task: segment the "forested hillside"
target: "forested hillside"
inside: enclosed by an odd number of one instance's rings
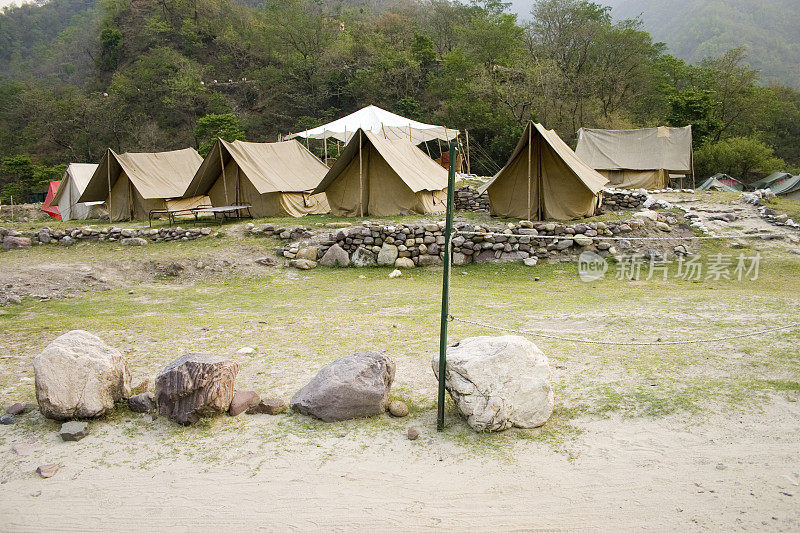
[[[644,26],[652,35],[654,39],[668,44],[670,52],[690,62],[696,62],[710,56],[717,56],[734,47],[745,47],[750,65],[754,68],[761,70],[766,80],[794,86],[800,89],[800,3],[796,0],[772,0],[768,1],[746,0],[674,0],[667,2],[660,0],[610,0],[610,4],[614,6],[613,14],[619,18],[630,18],[642,15]]]
[[[693,66],[666,53],[634,19],[614,23],[608,9],[584,0],[538,0],[531,23],[524,25],[497,0],[467,4],[445,0],[340,1],[328,0],[277,0],[243,3],[220,0],[63,0],[11,9],[0,15],[0,108],[0,182],[4,198],[36,188],[58,169],[51,165],[73,161],[96,161],[107,146],[122,151],[154,151],[201,145],[215,135],[273,142],[277,135],[313,126],[371,104],[421,120],[470,131],[473,170],[486,174],[496,171],[513,147],[526,119],[538,120],[573,143],[578,127],[623,127],[694,124],[699,172],[722,171],[747,175],[800,164],[800,93],[784,86],[763,86],[742,50],[733,49]]]

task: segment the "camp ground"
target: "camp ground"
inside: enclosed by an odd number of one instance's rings
[[[411,142],[404,139],[389,139],[379,132],[359,130],[355,131],[341,154],[314,191],[315,194],[326,193],[331,213],[338,216],[386,216],[415,213],[419,214],[442,213],[445,209],[447,181],[447,171],[431,159]]]
[[[245,206],[251,216],[260,217],[300,216],[327,213],[329,209],[325,194],[311,194],[312,190],[318,185],[328,170],[326,165],[296,140],[273,143],[259,143],[239,141],[228,142],[218,139],[187,187],[183,198],[207,196],[214,207],[221,209],[232,206]]]
[[[662,126],[654,128],[612,130],[581,128],[578,132],[578,140],[575,152],[584,162],[608,178],[611,186],[629,189],[643,188],[653,190],[668,187],[670,175],[678,175],[681,187],[691,184],[694,172],[693,165],[692,136],[691,126],[680,128]]]
[[[548,130],[538,123],[529,122],[505,166],[487,183],[478,190],[488,193],[492,214],[501,217],[535,220],[555,219],[565,220],[594,215],[600,204],[600,193],[608,182],[606,178],[583,162],[553,130]]]
[[[714,190],[732,192],[741,192],[744,188],[744,184],[732,177],[726,174],[716,174],[705,180],[701,185],[697,186],[697,190]]]
[[[777,186],[783,182],[792,178],[792,174],[782,171],[778,171],[770,174],[764,178],[750,184],[750,188],[754,190],[770,188]]]
[[[62,220],[75,220],[96,219],[106,213],[103,201],[85,203],[77,201],[83,193],[91,178],[98,166],[97,164],[77,163],[70,163],[67,168],[56,192],[50,203],[52,206],[57,206]]]
[[[202,158],[193,147],[179,150],[154,153],[128,153],[118,154],[111,149],[108,149],[77,202],[105,202],[111,221],[136,220],[148,220],[151,211],[167,211],[173,208],[182,210],[207,203],[207,199],[199,198],[190,200],[182,199],[188,186],[202,162]]]

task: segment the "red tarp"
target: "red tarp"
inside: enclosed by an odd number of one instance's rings
[[[50,202],[51,203],[60,185],[61,181],[51,181],[49,185],[48,190],[42,209],[44,211],[54,219],[61,219],[61,215],[57,206],[50,206]]]

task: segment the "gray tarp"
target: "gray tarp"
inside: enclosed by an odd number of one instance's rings
[[[530,122],[505,166],[486,184],[480,188],[480,192],[488,191],[492,215],[503,217],[525,219],[554,219],[565,220],[594,215],[599,203],[599,194],[609,181],[581,160],[554,131],[545,129],[541,124]]]
[[[609,130],[581,128],[578,132],[578,142],[575,153],[590,166],[610,179],[611,185],[623,188],[662,188],[666,186],[670,174],[691,174],[693,170],[692,159],[692,136],[691,125],[681,128],[663,127],[623,130]]]
[[[187,188],[184,196],[208,195],[213,206],[249,204],[255,217],[299,216],[329,212],[327,200],[324,194],[310,194],[327,173],[328,167],[307,149],[295,140],[273,143],[259,143],[240,141],[229,142],[218,139]]]

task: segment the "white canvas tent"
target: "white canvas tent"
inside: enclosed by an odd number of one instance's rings
[[[103,202],[79,202],[78,200],[83,193],[91,177],[97,169],[98,164],[70,163],[66,169],[60,185],[50,205],[58,207],[62,220],[81,220],[98,218],[106,213]]]
[[[578,132],[578,142],[575,153],[592,168],[606,176],[614,187],[631,189],[635,188],[658,189],[667,187],[671,174],[693,176],[692,130],[690,125],[682,128],[664,127],[622,130],[609,130],[581,128]]]
[[[446,142],[457,138],[460,131],[442,126],[427,124],[412,120],[390,112],[374,105],[370,105],[351,114],[329,123],[312,129],[288,135],[287,139],[298,137],[325,140],[331,138],[347,143],[358,130],[379,134],[388,140],[405,140],[417,145],[421,143],[438,139]]]
[[[185,192],[185,197],[208,195],[213,206],[239,205],[246,204],[250,206],[250,212],[254,217],[302,216],[308,214],[321,214],[329,211],[325,193],[313,195],[309,192],[316,187],[327,173],[328,167],[296,140],[273,143],[259,143],[240,141],[229,142],[218,138],[216,143],[203,162]]]
[[[339,216],[388,216],[410,213],[442,213],[446,208],[447,171],[408,140],[390,140],[377,133],[358,130],[316,189],[314,193],[326,192],[332,214]]]
[[[174,200],[182,197],[204,159],[192,147],[180,150],[154,153],[128,153],[118,154],[110,149],[105,154],[78,201],[83,202],[105,201],[111,221],[130,220],[147,220],[151,210],[175,209],[176,205],[184,209],[208,202],[205,198],[197,198],[195,202],[184,200]]]

